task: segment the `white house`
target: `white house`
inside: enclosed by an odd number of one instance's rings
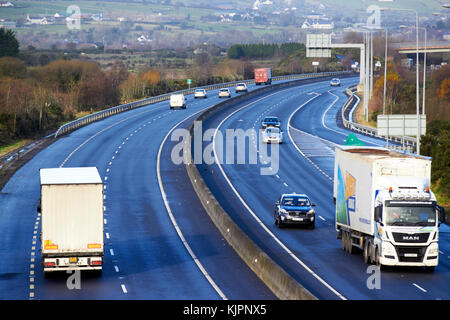
[[[16,22],[14,21],[10,21],[1,19],[0,22],[0,27],[3,28],[11,29],[16,28]]]
[[[28,24],[34,24],[45,25],[52,24],[52,21],[51,21],[45,17],[37,16],[33,16],[27,15],[27,20]]]
[[[14,7],[14,4],[8,1],[0,1],[0,7]]]
[[[143,35],[141,35],[141,36],[137,38],[137,41],[140,43],[150,42],[153,40],[151,39],[147,36]]]
[[[307,16],[307,19],[306,19],[301,27],[303,29],[333,29],[334,27],[334,23],[327,18],[328,17],[317,15],[310,15],[312,16]]]

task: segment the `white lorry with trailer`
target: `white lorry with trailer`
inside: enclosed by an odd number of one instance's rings
[[[353,254],[356,248],[362,249],[365,263],[376,263],[381,269],[385,266],[411,266],[424,267],[429,271],[433,271],[439,260],[439,251],[438,242],[439,232],[438,228],[441,222],[445,222],[445,210],[437,205],[436,198],[430,188],[431,158],[398,152],[376,147],[343,147],[336,147],[334,173],[334,198],[336,206],[336,228],[344,250]]]
[[[41,197],[37,212],[41,212],[41,247],[44,276],[46,276],[51,272],[73,270],[92,270],[101,275],[104,252],[104,205],[103,184],[97,169],[93,167],[85,167],[81,168],[58,168],[40,169]]]

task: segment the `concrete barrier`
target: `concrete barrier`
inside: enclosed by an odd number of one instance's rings
[[[280,266],[267,255],[255,242],[249,238],[231,218],[214,196],[204,181],[192,159],[192,142],[194,130],[192,123],[189,129],[191,134],[191,139],[186,140],[185,150],[191,150],[185,154],[185,163],[188,175],[196,193],[210,218],[226,240],[243,260],[251,269],[279,299],[286,300],[318,300],[315,296],[305,288],[291,276]],[[268,92],[283,88],[291,87],[303,84],[331,79],[334,76],[323,77],[311,79],[303,79],[264,87],[245,94],[227,100],[209,108],[194,120],[197,121],[202,121],[209,118],[216,113],[225,109],[241,101],[264,94]]]

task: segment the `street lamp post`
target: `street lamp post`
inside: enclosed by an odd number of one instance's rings
[[[414,12],[416,16],[416,72],[416,106],[417,122],[416,145],[416,154],[420,155],[420,116],[419,103],[420,99],[419,88],[419,38],[418,34],[419,24],[419,18],[418,13],[415,9],[393,8],[380,8],[381,11],[407,11]]]
[[[370,70],[369,68],[370,76],[370,98],[372,98],[373,92],[373,34],[371,31],[370,36]]]
[[[425,115],[426,94],[426,73],[427,61],[427,31],[426,27],[418,27],[418,29],[420,29],[424,31],[424,59],[423,76],[422,105],[422,115]],[[407,26],[400,26],[400,28],[410,28]]]
[[[387,114],[386,113],[386,97],[387,71],[387,63],[388,37],[388,30],[389,29],[385,28],[385,47],[384,66],[384,80],[383,99],[383,115]],[[388,144],[389,134],[389,118],[387,118],[387,127],[386,144],[386,148],[388,148],[389,142]]]

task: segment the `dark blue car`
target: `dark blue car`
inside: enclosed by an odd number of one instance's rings
[[[274,212],[275,224],[280,228],[286,225],[294,224],[299,225],[297,224],[308,225],[311,229],[315,229],[315,210],[312,208],[316,206],[311,202],[307,195],[303,194],[283,194],[280,198],[275,204]]]
[[[264,118],[262,122],[262,129],[264,129],[268,127],[277,127],[279,128],[281,124],[280,119],[279,121],[278,117],[272,116],[268,116]]]

